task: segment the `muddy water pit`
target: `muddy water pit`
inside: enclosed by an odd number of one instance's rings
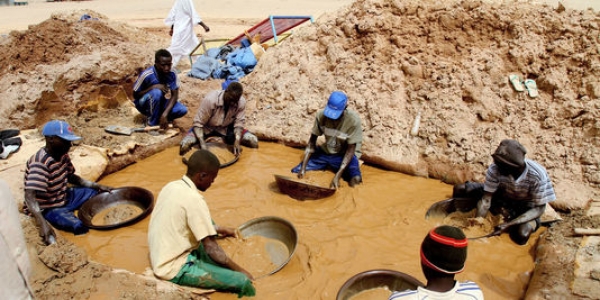
[[[264,216],[278,216],[292,222],[299,234],[299,242],[294,255],[287,265],[277,273],[256,280],[257,299],[335,299],[338,289],[353,275],[370,269],[389,269],[401,271],[425,282],[419,264],[419,247],[423,238],[432,227],[445,223],[443,219],[424,219],[425,213],[431,204],[449,197],[452,192],[452,186],[436,180],[410,176],[365,165],[362,166],[364,184],[351,189],[344,180],[334,195],[324,199],[308,201],[297,201],[278,191],[273,174],[295,176],[289,170],[300,162],[303,150],[272,143],[261,143],[259,149],[244,148],[238,162],[227,168],[221,169],[213,185],[204,193],[214,221],[223,226],[237,227],[249,220]],[[487,299],[519,299],[523,297],[534,267],[533,249],[542,229],[524,246],[515,245],[507,235],[470,241],[466,270],[456,277],[460,280],[472,280],[480,285]],[[149,216],[142,221],[127,227],[106,231],[91,230],[87,235],[77,236],[62,232],[64,236],[86,250],[91,259],[114,267],[142,273],[149,267],[147,232]],[[167,182],[180,179],[186,170],[175,146],[104,178],[100,182],[114,187],[137,186],[150,190],[156,196]],[[307,172],[308,180],[327,186],[335,174],[328,172]],[[235,294],[213,293],[211,299],[237,299]],[[246,256],[238,256],[240,265],[253,266]]]

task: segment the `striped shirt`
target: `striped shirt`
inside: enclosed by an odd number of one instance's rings
[[[68,186],[68,177],[76,171],[67,153],[61,157],[60,161],[57,161],[49,155],[43,147],[27,161],[25,173],[25,188],[36,191],[36,198],[41,209],[64,206],[66,199],[66,193]]]
[[[139,76],[133,86],[134,96],[135,98],[136,93],[140,92],[155,84],[163,84],[167,85],[170,90],[175,90],[179,88],[179,82],[176,73],[170,71],[166,77],[166,82],[159,77],[157,72],[154,66],[151,66],[143,71]],[[137,95],[140,97],[134,99],[137,100],[144,95]]]
[[[418,287],[417,290],[413,290],[397,291],[392,293],[388,300],[404,299],[411,300],[415,299],[422,300],[426,299],[437,300],[445,299],[462,300],[471,300],[484,299],[483,293],[478,285],[472,281],[456,282],[454,287],[450,291],[444,292],[437,292],[428,290],[423,287]]]
[[[513,200],[530,202],[533,206],[543,205],[556,200],[556,198],[552,183],[545,169],[539,163],[525,158],[525,169],[521,175],[515,180],[511,175],[505,176],[500,173],[497,165],[493,164],[488,168],[484,185],[484,191],[493,193],[500,189],[504,192],[505,197]]]

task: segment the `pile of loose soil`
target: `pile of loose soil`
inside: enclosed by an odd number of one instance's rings
[[[576,291],[572,290],[575,279],[576,255],[583,238],[579,236],[574,236],[574,228],[600,228],[600,215],[593,216],[589,216],[582,210],[577,210],[563,215],[563,220],[550,226],[540,237],[537,248],[536,257],[536,269],[530,281],[527,293],[525,299],[575,298],[582,299],[594,299],[583,295],[577,295]],[[598,286],[598,278],[594,286]]]
[[[72,116],[79,116],[87,122],[91,119],[80,115],[87,111],[96,112],[103,110],[114,117],[115,113],[110,111],[128,102],[132,97],[131,87],[139,71],[153,63],[154,53],[157,49],[157,37],[151,34],[142,34],[143,30],[108,21],[106,17],[92,11],[76,11],[71,13],[55,14],[49,19],[24,31],[13,31],[0,44],[0,51],[5,54],[0,60],[0,90],[4,100],[0,105],[0,114],[7,117],[0,122],[2,128],[16,127],[22,129],[38,128],[50,119]],[[86,13],[99,20],[79,21],[80,16]],[[87,140],[89,145],[103,145],[91,140]],[[86,128],[81,123],[78,128]],[[83,135],[84,130],[78,132]]]
[[[349,108],[357,110],[362,118],[364,132],[363,161],[407,173],[436,178],[452,184],[469,180],[482,181],[492,153],[503,138],[518,139],[528,150],[527,157],[545,165],[554,182],[559,200],[556,204],[559,209],[581,208],[593,197],[598,197],[600,156],[595,149],[599,146],[600,84],[600,15],[591,10],[579,11],[520,2],[446,1],[424,1],[358,0],[347,8],[319,18],[313,26],[300,29],[286,42],[267,52],[251,76],[244,78],[249,99],[247,116],[250,128],[263,139],[283,141],[292,146],[304,146],[308,138],[315,112],[324,106],[332,90],[345,91],[349,98]],[[514,90],[508,79],[509,74],[536,80],[540,95],[536,98]],[[416,136],[408,134],[419,111],[421,116],[420,127]]]
[[[476,217],[477,210],[473,210],[469,212],[454,212],[448,215],[444,219],[443,224],[461,228],[467,237],[471,238],[484,236],[495,231],[495,227],[502,222],[502,216],[489,214],[486,218],[480,217]]]
[[[100,296],[104,298],[115,299],[209,299],[202,295],[195,295],[191,291],[180,289],[173,285],[151,277],[146,277],[123,270],[118,270],[89,260],[85,251],[77,247],[69,241],[58,235],[56,244],[46,247],[39,236],[33,218],[22,215],[21,221],[32,263],[32,276],[30,280],[36,299],[88,299]]]
[[[38,64],[64,64],[75,56],[90,53],[99,45],[108,46],[114,46],[128,41],[128,38],[115,29],[100,21],[74,21],[74,18],[65,18],[55,14],[52,18],[31,27],[26,31],[12,31],[10,35],[11,41],[0,60],[0,75],[9,72],[23,72],[32,71]],[[99,18],[106,19],[104,15]],[[19,47],[9,47],[16,45]]]

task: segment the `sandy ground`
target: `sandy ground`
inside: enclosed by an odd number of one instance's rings
[[[151,0],[147,1],[137,0],[124,1],[110,0],[50,2],[43,0],[29,0],[27,6],[0,7],[3,17],[0,21],[0,33],[5,34],[12,30],[25,30],[31,25],[39,23],[49,18],[52,14],[71,10],[90,9],[107,16],[110,20],[122,22],[135,26],[144,27],[160,27],[173,2],[168,0]],[[316,18],[325,12],[332,11],[353,2],[349,0],[335,0],[325,1],[309,0],[300,2],[288,1],[260,0],[252,1],[250,5],[246,0],[227,0],[225,1],[194,1],[196,8],[199,14],[211,28],[211,32],[206,34],[207,38],[218,38],[234,36],[258,21],[263,19],[269,15],[311,15]],[[583,10],[589,8],[600,10],[600,3],[592,0],[565,0],[560,2],[569,8]],[[555,0],[528,1],[556,6],[559,1]],[[202,33],[202,28],[197,28],[197,33]],[[511,1],[517,3],[523,1]]]
[[[123,1],[109,0],[85,1],[47,2],[43,0],[32,0],[28,6],[0,7],[4,15],[0,24],[0,33],[7,33],[11,30],[25,30],[30,25],[39,23],[49,18],[52,14],[69,10],[90,9],[106,16],[111,20],[122,22],[135,26],[144,27],[157,27],[164,26],[163,21],[173,4],[172,0],[155,0],[145,1],[139,0]],[[254,24],[270,15],[311,15],[316,17],[327,11],[331,11],[353,2],[348,0],[317,1],[313,0],[298,2],[288,1],[259,0],[250,2],[239,0],[228,0],[224,1],[194,1],[197,11],[212,31],[205,36],[210,38],[235,36]],[[203,33],[202,27],[197,27],[197,33]]]
[[[554,180],[559,200],[555,205],[564,215],[563,227],[551,228],[545,238],[551,245],[565,247],[563,253],[574,254],[582,240],[564,233],[578,226],[598,226],[597,218],[584,218],[581,210],[598,198],[600,158],[598,154],[600,79],[598,42],[600,18],[596,12],[532,5],[519,1],[490,4],[476,1],[466,1],[458,4],[429,1],[418,4],[412,1],[357,1],[350,7],[351,1],[253,1],[251,6],[244,1],[196,2],[197,9],[212,29],[207,38],[233,36],[270,14],[318,16],[316,24],[298,31],[289,41],[268,52],[252,74],[241,81],[247,86],[249,127],[265,140],[275,140],[294,146],[303,146],[313,114],[333,88],[345,90],[350,97],[351,104],[363,117],[365,132],[364,161],[409,174],[437,178],[449,183],[480,179],[490,159],[489,154],[502,138],[518,138],[529,149],[528,156],[545,165]],[[106,172],[111,172],[178,141],[177,137],[165,139],[159,147],[139,147],[148,141],[101,135],[103,126],[110,121],[135,126],[130,103],[130,88],[140,67],[151,64],[155,49],[168,46],[169,38],[161,22],[171,6],[171,1],[110,1],[55,2],[32,1],[25,7],[0,7],[0,32],[5,34],[0,43],[4,56],[0,60],[1,128],[35,129],[52,117],[66,117],[86,139],[85,144],[105,148],[110,162]],[[42,247],[30,220],[25,220],[27,239],[33,247],[32,254],[41,258],[35,283],[40,298],[50,298],[64,292],[65,286],[74,286],[68,292],[72,298],[87,299],[91,291],[80,288],[99,278],[107,282],[123,282],[122,277],[137,278],[142,276],[112,270],[86,261],[85,256],[64,242],[57,253],[52,254]],[[556,262],[550,257],[539,264],[554,273],[552,281],[540,274],[529,295],[533,298],[559,294],[567,298],[572,295],[568,283],[573,281],[574,260]],[[167,288],[148,278],[141,278],[122,288],[125,293],[164,298],[196,297],[186,291]],[[199,98],[209,89],[219,87],[216,81],[202,82],[183,76],[182,101],[194,112]],[[506,79],[509,72],[537,80],[540,96],[535,98],[514,91]],[[422,116],[420,129],[416,137],[408,134],[418,111]],[[100,18],[100,22],[76,22],[85,11]],[[57,264],[65,248],[73,260],[67,267]],[[190,116],[178,121],[177,125],[185,129],[192,123]],[[595,298],[584,288],[580,288],[578,297]],[[84,279],[73,285],[73,273],[84,271],[76,276]],[[587,3],[566,2],[571,7]]]

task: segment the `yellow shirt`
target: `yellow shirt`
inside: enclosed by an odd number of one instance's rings
[[[155,275],[163,280],[169,280],[175,277],[186,262],[188,254],[199,246],[200,241],[205,237],[217,234],[212,222],[209,209],[203,197],[198,191],[189,177],[185,176],[180,180],[169,182],[160,192],[151,216],[148,231],[148,240],[151,264]]]

